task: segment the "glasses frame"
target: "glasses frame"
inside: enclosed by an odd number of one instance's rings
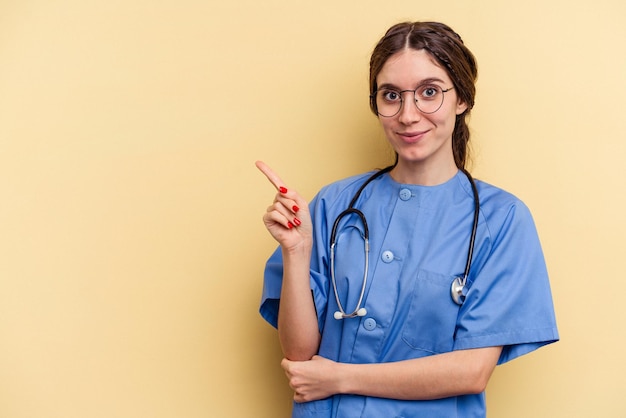
[[[394,117],[400,113],[404,104],[404,93],[409,92],[413,92],[414,103],[416,107],[421,113],[426,114],[432,114],[437,112],[443,105],[446,93],[455,88],[453,86],[447,89],[444,89],[438,86],[433,86],[441,89],[442,95],[442,99],[440,104],[435,110],[430,112],[426,112],[421,109],[418,104],[418,100],[416,96],[416,92],[424,86],[420,86],[417,88],[412,90],[410,89],[405,90],[397,91],[393,89],[384,89],[386,90],[393,91],[399,94],[400,100],[400,105],[397,111],[392,115],[384,115],[380,113],[378,109],[378,105],[376,101],[376,96],[381,90],[376,90],[370,95],[370,99],[374,106],[378,115],[382,117],[388,117],[386,118]]]

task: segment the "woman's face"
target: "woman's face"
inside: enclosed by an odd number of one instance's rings
[[[421,171],[431,171],[449,174],[456,171],[452,148],[452,138],[456,117],[467,109],[466,105],[459,101],[456,91],[452,89],[443,94],[443,103],[435,113],[425,114],[417,108],[412,91],[401,93],[403,101],[399,113],[391,117],[378,116],[385,134],[391,145],[398,155],[398,168],[419,167]],[[454,86],[445,69],[439,66],[429,53],[424,50],[405,49],[389,57],[383,66],[376,79],[379,92],[383,89],[392,89],[398,92],[413,90],[425,85],[446,90]]]

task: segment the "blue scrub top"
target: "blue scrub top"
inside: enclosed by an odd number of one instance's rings
[[[451,281],[464,273],[474,213],[474,201],[470,183],[461,171],[442,185],[426,186],[399,184],[387,173],[367,185],[355,205],[367,217],[370,239],[369,272],[364,302],[367,313],[364,317],[336,320],[332,316],[338,309],[330,277],[330,233],[336,217],[346,208],[358,189],[372,173],[367,173],[336,182],[323,188],[310,204],[314,238],[310,280],[322,338],[318,355],[335,361],[349,363],[382,363],[422,357],[454,350],[504,345],[499,363],[504,363],[559,339],[546,267],[535,225],[528,208],[513,195],[481,181],[476,181],[480,199],[480,215],[471,269],[465,291],[466,297],[462,306],[455,305],[450,294]],[[428,401],[405,401],[349,395],[337,395],[324,400],[294,405],[293,417],[325,418],[436,417],[485,417],[485,397],[483,393]],[[338,290],[345,312],[355,309],[361,290],[364,264],[363,226],[357,216],[347,216],[341,223],[336,242],[335,269]],[[282,280],[282,253],[278,248],[266,264],[260,314],[276,328]]]

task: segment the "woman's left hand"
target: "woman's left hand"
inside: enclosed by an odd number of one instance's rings
[[[289,381],[290,386],[294,392],[294,400],[300,403],[313,401],[323,399],[339,393],[339,385],[340,377],[338,373],[338,363],[316,355],[311,360],[305,361],[291,361],[287,359],[282,360],[281,365]]]

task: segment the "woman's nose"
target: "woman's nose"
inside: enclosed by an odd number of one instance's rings
[[[416,122],[420,120],[422,115],[418,108],[414,98],[412,97],[403,101],[400,111],[399,116],[399,122],[406,125],[409,125]]]

